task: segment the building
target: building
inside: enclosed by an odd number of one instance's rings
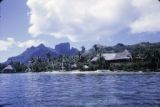
[[[3,69],[2,72],[3,73],[15,73],[17,71],[10,65],[9,65]]]
[[[114,62],[124,62],[131,61],[132,57],[131,53],[127,50],[122,51],[124,52],[114,53],[106,53],[102,54],[102,56],[105,60],[106,61],[111,63]],[[101,57],[97,56],[95,57],[90,61],[95,62]]]

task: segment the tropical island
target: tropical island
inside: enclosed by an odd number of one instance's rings
[[[160,43],[155,43],[143,42],[138,44],[132,45],[125,45],[120,43],[114,46],[104,46],[97,44],[93,45],[92,49],[86,50],[85,46],[81,46],[81,50],[79,50],[73,47],[70,47],[70,43],[61,43],[57,45],[56,45],[54,49],[45,46],[45,45],[41,44],[37,47],[33,47],[33,46],[29,48],[21,54],[17,56],[9,58],[6,62],[2,63],[0,63],[0,69],[1,73],[5,73],[38,72],[48,72],[61,71],[65,72],[77,70],[82,72],[89,71],[95,71],[100,70],[105,72],[106,70],[115,71],[119,71],[138,72],[136,71],[151,72],[151,71],[158,72],[160,69]]]

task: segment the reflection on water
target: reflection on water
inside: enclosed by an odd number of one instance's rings
[[[108,106],[115,107],[122,107],[126,106],[133,107],[138,106],[143,107],[159,107],[160,103],[160,83],[159,85],[160,78],[160,74],[131,74],[133,75],[125,74],[89,74],[85,75],[81,74],[82,75],[74,74],[70,75],[66,74],[55,74],[57,75],[51,74],[41,73],[39,74],[30,73],[26,74],[0,74],[0,107],[21,107],[25,106],[34,107],[73,107],[104,107]]]

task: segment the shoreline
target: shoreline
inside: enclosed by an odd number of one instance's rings
[[[49,71],[35,72],[22,72],[8,73],[0,73],[1,74],[26,74],[24,73],[29,74],[160,74],[160,71],[152,71],[148,72],[142,71],[135,71],[137,72],[131,71],[117,70],[118,71],[103,70],[89,71],[84,71],[74,70],[72,71]]]
[[[160,72],[141,72],[143,71],[138,72],[134,72],[120,71],[108,71],[108,70],[101,72],[103,71],[97,71],[99,72],[95,71],[81,71],[75,70],[77,71],[59,71],[45,72],[41,72],[39,73],[44,73],[48,74],[46,73],[51,74],[160,74]]]

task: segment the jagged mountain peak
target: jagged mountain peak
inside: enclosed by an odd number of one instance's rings
[[[39,46],[38,44],[38,47],[45,47],[45,46],[42,42]]]
[[[48,53],[53,57],[56,57],[60,55],[65,55],[69,56],[74,55],[76,54],[78,50],[75,48],[70,49],[70,44],[68,43],[64,43],[56,45],[57,47],[54,48],[56,49],[53,49],[49,47],[47,47],[43,44],[41,44],[36,47],[32,46],[33,47],[28,48],[21,54],[17,56],[9,58],[8,59],[6,62],[7,63],[9,63],[13,61],[17,61],[23,63],[27,63],[30,59],[34,57],[38,57],[42,58],[46,57]]]

